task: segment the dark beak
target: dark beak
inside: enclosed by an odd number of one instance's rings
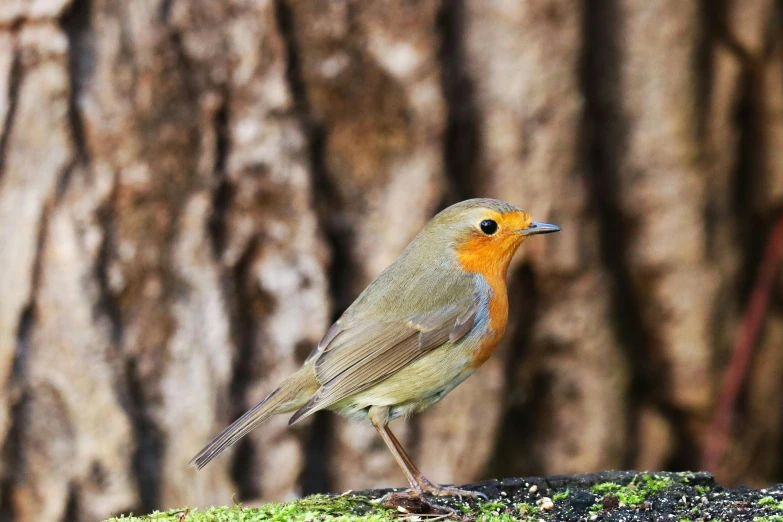
[[[520,233],[521,235],[525,236],[537,234],[545,234],[549,233],[558,232],[562,230],[559,226],[552,224],[535,222],[531,222],[526,229],[521,230]]]

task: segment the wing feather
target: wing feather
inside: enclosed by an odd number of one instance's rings
[[[325,408],[352,394],[367,388],[378,382],[406,365],[421,355],[417,335],[413,335],[387,350],[374,354],[371,364],[357,365],[353,371],[347,371],[320,389],[302,410],[310,409],[314,411]]]
[[[473,326],[479,307],[475,299],[461,305],[449,305],[424,314],[417,314],[405,320],[385,322],[373,320],[361,320],[349,321],[340,326],[340,331],[327,331],[328,340],[320,351],[314,365],[317,378],[323,385],[310,400],[288,422],[292,424],[316,411],[326,408],[353,394],[368,388],[404,367],[425,353],[448,342],[456,342],[467,334]]]
[[[416,332],[412,329],[406,328],[399,328],[399,324],[369,320],[365,320],[349,326],[339,334],[335,336],[332,343],[325,347],[323,354],[315,361],[315,373],[320,383],[326,384],[348,369],[384,347],[395,345]]]

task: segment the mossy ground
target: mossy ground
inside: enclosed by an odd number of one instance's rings
[[[252,508],[239,505],[222,507],[213,507],[205,510],[191,509],[178,509],[139,516],[129,516],[110,519],[106,522],[140,522],[144,521],[169,522],[291,522],[320,521],[351,522],[357,521],[368,522],[384,522],[392,519],[393,510],[380,506],[367,497],[350,495],[338,496],[315,495],[294,502],[284,503],[271,503],[258,507]]]
[[[559,521],[570,522],[613,522],[667,520],[686,522],[717,520],[737,522],[783,522],[783,485],[761,490],[743,488],[728,490],[716,484],[710,475],[703,473],[668,473],[606,472],[597,474],[563,477],[515,479],[482,482],[468,487],[488,495],[489,501],[449,499],[435,499],[435,503],[455,511],[448,516],[422,503],[381,504],[378,499],[391,490],[367,491],[349,495],[331,496],[319,495],[284,504],[268,504],[255,508],[236,506],[194,510],[180,509],[137,517],[115,518],[108,522],[135,522],[150,521],[173,522],[362,522],[453,520],[465,522]]]

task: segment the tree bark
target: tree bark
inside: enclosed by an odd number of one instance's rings
[[[427,476],[440,482],[468,482],[489,476],[573,473],[613,468],[696,468],[729,354],[768,234],[783,208],[783,8],[772,0],[707,2],[612,0],[591,8],[574,0],[425,0],[420,2],[272,0],[10,0],[0,4],[0,479],[0,519],[92,521],[123,512],[243,501],[286,500],[305,493],[404,485],[399,468],[371,427],[353,424],[326,412],[292,429],[283,417],[272,419],[201,473],[186,463],[215,433],[270,392],[301,363],[329,325],[441,207],[468,197],[500,197],[564,228],[562,233],[526,243],[509,271],[510,321],[504,343],[487,365],[426,414],[392,426]],[[740,401],[728,451],[718,473],[720,482],[763,484],[783,479],[783,423],[780,378],[783,367],[783,275],[779,278]]]

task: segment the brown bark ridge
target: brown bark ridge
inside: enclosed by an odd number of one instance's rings
[[[305,493],[401,485],[404,477],[372,429],[324,414],[291,430],[282,416],[267,423],[202,472],[187,468],[188,459],[223,426],[262,398],[299,365],[334,318],[389,263],[437,210],[456,200],[480,196],[503,198],[563,227],[563,233],[527,243],[510,270],[511,321],[503,345],[487,365],[424,416],[392,426],[432,480],[461,483],[492,475],[575,473],[610,468],[692,468],[697,466],[720,383],[769,232],[783,207],[783,8],[773,0],[704,2],[613,0],[589,9],[575,0],[426,0],[421,2],[270,0],[6,0],[0,11],[0,520],[97,520],[115,513],[188,505],[288,499]],[[742,392],[729,445],[717,475],[722,483],[769,484],[782,476],[783,276],[779,276]]]

